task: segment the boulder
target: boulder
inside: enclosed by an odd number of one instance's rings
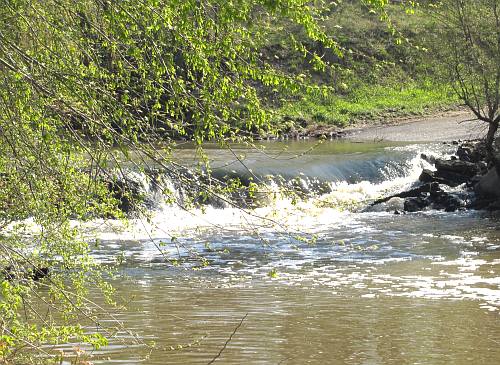
[[[475,186],[475,193],[480,197],[485,197],[500,198],[500,178],[498,172],[496,168],[491,168],[485,175],[480,178],[478,183]]]
[[[406,198],[404,202],[404,211],[409,212],[415,212],[420,211],[430,205],[426,198],[420,197],[409,197],[411,198]]]
[[[492,202],[488,205],[487,209],[491,211],[500,211],[500,199]]]
[[[423,195],[421,194],[429,193],[433,191],[442,191],[438,183],[427,183],[420,186],[416,188],[405,191],[389,196],[379,199],[371,203],[371,206],[373,206],[390,201],[394,198],[402,198],[419,197]]]
[[[472,161],[472,148],[471,148],[467,146],[459,146],[456,153],[457,156],[460,161],[472,162],[476,162],[477,161]]]
[[[435,180],[435,176],[434,171],[429,170],[424,168],[420,176],[419,177],[419,181],[426,183],[429,183],[434,181]]]
[[[449,171],[443,170],[439,171],[437,171],[434,176],[435,176],[435,181],[440,181],[438,182],[447,185],[451,187],[455,187],[465,183],[468,183],[471,179],[470,177]]]
[[[428,169],[424,169],[419,177],[419,181],[420,181],[424,183],[430,183],[434,182],[439,184],[443,184],[451,186],[456,186],[462,184],[460,183],[455,183],[444,178],[437,176],[437,173]]]
[[[457,159],[453,160],[449,160],[437,159],[436,162],[436,167],[438,174],[443,172],[456,174],[471,178],[479,173],[479,167],[474,163],[466,161],[462,161]]]
[[[432,165],[434,165],[436,161],[436,157],[432,155],[428,155],[424,153],[423,153],[420,155],[421,159],[422,159],[426,161]]]
[[[456,196],[443,191],[438,192],[432,192],[429,197],[429,202],[433,209],[439,210],[443,210],[447,212],[453,212],[460,209],[464,208],[466,206],[465,201]]]
[[[386,205],[385,211],[389,212],[390,211],[399,211],[404,209],[404,200],[403,198],[395,197],[385,203]]]
[[[480,173],[484,167],[482,164],[459,160],[455,158],[451,160],[444,160],[440,159],[436,160],[436,171],[434,174],[434,181],[454,187],[465,183],[469,183],[473,177]]]
[[[363,209],[363,212],[387,212],[402,211],[404,206],[404,199],[399,197],[393,197],[388,200],[375,204],[370,205]]]

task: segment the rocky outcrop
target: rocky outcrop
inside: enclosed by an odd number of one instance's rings
[[[463,161],[456,158],[448,160],[440,159],[436,159],[435,162],[436,172],[425,168],[420,175],[419,180],[424,183],[435,182],[441,184],[447,185],[451,187],[455,187],[465,183],[470,183],[475,176],[482,173],[486,170],[486,165],[482,162],[477,162]]]
[[[440,210],[444,210],[450,212],[456,211],[465,208],[466,204],[465,200],[457,196],[442,189],[438,183],[434,182],[430,182],[409,190],[380,199],[372,203],[373,206],[390,201],[395,198],[404,198],[403,210],[407,212],[416,212],[428,208]]]
[[[496,199],[500,199],[500,177],[496,168],[491,168],[487,173],[479,178],[477,183],[474,188],[475,192],[479,197]]]
[[[463,161],[476,163],[484,161],[487,159],[487,152],[484,143],[480,142],[472,143],[474,142],[466,142],[458,147],[456,154],[459,160]]]
[[[460,145],[453,143],[458,146],[456,154],[449,159],[437,159],[432,156],[421,155],[422,159],[434,165],[437,170],[423,169],[419,179],[421,185],[415,188],[377,200],[372,205],[384,203],[395,197],[404,198],[403,210],[407,212],[415,212],[427,209],[435,209],[450,212],[465,209],[477,209],[500,210],[500,175],[497,169],[490,164],[489,170],[486,150],[482,142],[465,142]],[[463,192],[459,193],[455,188],[463,184]]]
[[[441,184],[446,184],[450,186],[455,186],[455,183],[450,182],[445,179],[438,176],[437,176],[436,172],[428,169],[424,169],[419,177],[419,181],[425,183],[429,183],[433,182]]]
[[[371,204],[372,206],[383,203],[387,202],[394,198],[412,198],[419,197],[423,194],[429,193],[433,191],[440,190],[439,185],[435,183],[428,183],[413,189],[412,189],[395,194],[379,199],[375,201]]]
[[[478,164],[466,161],[456,160],[453,159],[449,160],[437,159],[435,165],[438,175],[441,174],[451,173],[455,175],[470,178],[476,175],[480,172],[480,168]]]

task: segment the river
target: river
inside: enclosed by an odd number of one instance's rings
[[[214,148],[208,149],[215,174],[264,179],[267,174],[282,175],[282,181],[291,182],[307,196],[299,201],[277,195],[257,208],[243,210],[226,206],[208,205],[202,210],[185,211],[174,204],[160,204],[149,221],[133,220],[131,226],[119,229],[116,224],[104,221],[92,223],[93,233],[100,237],[100,245],[92,254],[104,264],[122,256],[118,278],[114,280],[118,301],[128,307],[116,313],[116,318],[137,336],[135,346],[131,335],[122,331],[111,339],[111,345],[93,353],[94,364],[207,364],[222,350],[215,363],[227,364],[500,364],[500,228],[498,216],[482,212],[461,211],[453,213],[434,211],[406,214],[394,214],[401,202],[373,210],[365,209],[368,201],[415,184],[423,167],[431,167],[419,157],[423,153],[439,156],[453,152],[453,146],[436,143],[361,143],[328,141],[318,146],[313,141],[261,143],[265,150],[235,147],[233,152]],[[177,158],[189,163],[193,152],[187,148],[178,153]],[[141,343],[156,344],[153,352]],[[235,156],[245,161],[243,166]]]

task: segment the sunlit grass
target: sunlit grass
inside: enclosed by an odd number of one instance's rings
[[[299,100],[285,104],[277,113],[277,119],[301,119],[311,124],[319,124],[334,125],[342,127],[354,124],[358,122],[377,121],[394,118],[429,113],[440,109],[457,105],[457,98],[453,95],[452,90],[448,87],[431,83],[410,83],[412,84],[398,86],[378,85],[373,86],[364,85],[345,95],[312,96],[308,95]]]

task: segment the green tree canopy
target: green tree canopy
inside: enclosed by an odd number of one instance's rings
[[[435,21],[436,38],[431,46],[436,54],[435,60],[446,80],[453,85],[456,93],[460,98],[470,109],[478,120],[487,124],[488,132],[485,140],[493,159],[493,143],[500,121],[500,0],[479,0],[475,1],[453,0],[434,1],[428,6]]]
[[[83,317],[96,320],[95,313],[98,309],[85,299],[89,286],[100,286],[105,294],[111,290],[101,278],[99,267],[89,258],[89,245],[71,224],[72,219],[84,220],[96,216],[119,216],[117,201],[104,182],[98,178],[114,160],[116,148],[136,149],[149,158],[161,159],[168,155],[169,139],[185,136],[200,144],[207,139],[223,142],[272,129],[260,97],[260,90],[269,89],[285,93],[304,92],[314,88],[303,75],[289,74],[262,60],[259,52],[266,38],[266,30],[276,22],[286,22],[300,25],[309,38],[341,56],[342,51],[333,37],[324,33],[318,22],[323,6],[302,0],[186,0],[0,0],[0,270],[0,364],[15,361],[34,361],[29,350],[39,351],[42,344],[69,340],[89,342],[97,347],[106,343],[100,332],[89,335],[73,319]],[[317,69],[325,67],[322,58],[291,37],[292,46]],[[36,284],[37,270],[47,266],[54,268],[51,278]],[[387,0],[363,0],[366,5],[382,11]],[[35,303],[42,302],[52,309],[47,316],[41,318]],[[158,142],[167,150],[158,152]],[[38,294],[42,285],[46,294]]]

